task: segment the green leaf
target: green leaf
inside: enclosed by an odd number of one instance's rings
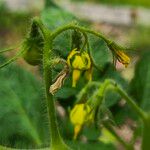
[[[105,144],[98,141],[97,142],[95,141],[91,142],[93,141],[90,142],[90,141],[85,142],[85,143],[77,141],[66,141],[72,149],[79,150],[116,150],[116,148],[111,144]]]
[[[150,56],[150,52],[148,51],[146,51],[141,57],[139,61],[136,65],[135,71],[135,75],[131,82],[130,87],[130,92],[131,94],[138,103],[144,110],[149,111],[150,109],[150,62],[149,64]]]
[[[52,7],[45,9],[41,14],[41,18],[45,26],[46,25],[52,31],[58,28],[71,22],[76,19],[74,15],[71,14],[71,13],[64,10],[58,7]],[[66,57],[71,49],[71,31],[67,31],[67,32],[61,34],[54,40],[53,44],[54,54],[56,54],[61,57],[66,58]]]
[[[41,18],[44,24],[45,25],[52,31],[53,31],[58,28],[62,26],[66,25],[74,21],[78,20],[74,15],[67,11],[63,9],[58,6],[57,7],[51,6],[51,7],[44,10],[41,14]],[[71,37],[72,32],[73,31],[69,30],[62,33],[54,40],[53,45],[54,53],[58,55],[63,57],[64,59],[68,55],[71,50]]]
[[[75,19],[75,17],[70,13],[60,8],[52,7],[51,8],[45,9],[41,14],[41,18],[44,24],[51,30],[53,30],[57,28],[62,26],[63,25],[67,25],[65,24],[69,23]]]
[[[92,35],[89,35],[89,42],[91,49],[91,55],[95,63],[98,68],[102,69],[106,63],[110,62],[111,58],[110,60],[111,56],[108,48],[103,40]]]
[[[91,48],[91,55],[96,66],[96,68],[98,68],[102,71],[99,71],[95,69],[93,74],[93,78],[94,80],[103,81],[107,78],[111,78],[115,80],[116,82],[120,84],[124,87],[127,87],[127,82],[122,78],[120,73],[116,70],[115,69],[113,65],[111,65],[112,59],[111,53],[103,40],[96,37],[90,35],[89,37],[89,41]],[[116,92],[110,91],[106,94],[106,106],[112,106],[117,103],[120,98],[120,97]]]
[[[90,126],[86,126],[83,128],[82,135],[86,136],[87,140],[92,141],[96,141],[98,138],[100,134],[100,132],[98,128],[95,128],[94,124],[92,127],[92,125]]]
[[[45,106],[41,87],[42,87],[41,83],[35,79],[35,77],[30,73],[16,65],[13,64],[0,70],[0,123],[1,121],[0,130],[0,143],[7,145],[18,147],[25,147],[23,148],[29,147],[33,147],[37,145],[45,144],[47,141],[48,136],[47,132],[48,128],[44,122],[46,122],[46,116],[44,116],[44,112],[43,110]],[[0,58],[0,62],[5,60],[4,58]]]
[[[53,44],[53,49],[54,49],[53,53],[58,56],[62,57],[66,59],[71,50],[71,31],[66,31],[66,32],[61,34],[58,36],[57,37],[54,41]]]

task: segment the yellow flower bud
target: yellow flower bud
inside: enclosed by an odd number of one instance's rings
[[[113,54],[120,63],[122,63],[126,68],[130,62],[130,58],[124,53],[123,48],[114,42],[110,42],[108,45],[108,46],[112,52]]]
[[[76,84],[80,77],[81,73],[81,71],[79,70],[73,70],[72,77],[72,87],[76,87]]]
[[[86,67],[84,62],[81,56],[77,55],[75,56],[73,57],[75,57],[72,63],[73,70],[74,69],[76,69],[81,70],[85,68]]]
[[[121,63],[126,67],[127,67],[130,62],[130,59],[123,51],[119,50],[117,52],[116,50],[117,60]]]
[[[85,104],[77,104],[77,106],[76,104],[72,110],[71,110],[70,114],[70,118],[71,122],[74,126],[74,139],[76,139],[78,134],[80,131],[82,127],[85,123],[89,123],[93,121],[93,114],[91,113],[91,109],[89,105]]]
[[[73,69],[72,78],[72,87],[76,87],[76,84],[79,79],[79,78],[81,74],[81,72],[85,71],[85,76],[87,80],[91,81],[92,77],[92,70],[91,72],[92,65],[90,57],[88,53],[84,51],[85,52],[81,52],[76,49],[73,49],[70,53],[67,58],[67,62],[69,66]],[[89,72],[89,76],[88,74]]]

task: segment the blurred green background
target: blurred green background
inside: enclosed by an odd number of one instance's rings
[[[50,1],[30,1],[24,0],[19,1],[0,0],[0,49],[21,43],[24,38],[27,34],[31,23],[31,18],[37,15],[41,17],[44,23],[49,29],[53,30],[73,20],[78,20],[80,24],[102,32],[112,39],[117,41],[127,47],[131,47],[127,53],[131,56],[131,63],[127,69],[117,63],[117,72],[112,64],[112,58],[111,54],[103,41],[89,35],[92,52],[92,56],[95,61],[97,66],[101,67],[102,71],[94,69],[93,78],[94,81],[103,81],[107,78],[112,78],[122,85],[125,90],[135,99],[139,106],[148,111],[150,108],[149,95],[150,87],[150,41],[150,27],[148,23],[146,24],[139,19],[143,13],[149,16],[150,8],[150,2],[147,0],[77,0],[56,1],[56,6]],[[21,58],[14,63],[0,70],[0,144],[2,145],[20,148],[36,148],[37,146],[44,147],[48,146],[49,137],[47,116],[42,78],[42,71],[40,67],[34,67],[29,65]],[[57,115],[61,133],[65,139],[73,148],[77,149],[79,148],[88,150],[92,149],[97,150],[100,146],[103,150],[120,148],[120,145],[111,141],[107,143],[100,142],[97,138],[101,135],[99,130],[94,127],[89,128],[85,127],[79,138],[79,141],[73,142],[71,141],[73,134],[73,127],[68,118],[69,110],[73,105],[79,92],[86,83],[85,79],[81,77],[76,89],[71,87],[71,78],[69,77],[66,81],[62,89],[57,92],[55,96],[57,111]],[[126,132],[131,130],[131,132],[136,131],[135,137],[137,138],[141,136],[140,127],[137,118],[132,112],[124,102],[117,94],[110,92],[106,97],[106,102],[105,107],[110,109],[115,123],[121,127],[115,130],[121,130]],[[83,18],[75,12],[69,12],[69,7],[73,6],[79,10],[78,6],[88,5],[90,11],[94,12],[93,5],[94,3],[100,9],[104,6],[109,6],[107,10],[111,9],[115,11],[114,5],[121,11],[117,15],[123,14],[124,8],[128,8],[127,12],[129,20],[129,24],[124,24],[118,20],[114,20],[107,22],[107,20],[95,20],[93,21],[87,18]],[[57,38],[54,42],[54,49],[58,49],[55,54],[66,58],[71,47],[69,38],[72,31],[68,31]],[[1,55],[0,60],[1,63],[15,54],[19,49],[14,50],[16,51],[8,52],[4,55]],[[125,134],[125,139],[130,139],[130,134]],[[90,16],[89,12],[86,12],[80,8],[82,14],[82,10]],[[120,132],[120,136],[124,136],[124,132]],[[136,146],[139,147],[140,142],[136,142]],[[55,75],[59,72],[53,71],[54,75]],[[133,128],[136,123],[137,128]],[[97,14],[100,16],[104,14]]]
[[[150,7],[150,2],[147,0],[71,0],[74,1],[83,1],[87,2],[85,1],[90,2],[101,3],[113,5],[122,5],[135,6],[139,6]]]

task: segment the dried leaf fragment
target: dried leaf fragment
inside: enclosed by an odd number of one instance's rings
[[[50,86],[49,92],[53,95],[55,95],[53,94],[59,90],[57,89],[60,89],[64,83],[64,81],[66,78],[68,74],[68,71],[64,70],[60,72],[56,78],[54,83]]]

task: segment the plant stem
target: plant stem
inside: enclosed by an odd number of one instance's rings
[[[146,118],[146,113],[139,107],[138,106],[134,101],[134,100],[131,99],[128,95],[122,88],[117,85],[116,86],[116,90],[126,101],[130,106],[134,112],[138,114],[139,117],[140,115],[140,117],[144,122]]]
[[[101,84],[96,81],[90,81],[92,82],[88,82],[84,88],[82,88],[82,90],[78,93],[76,102],[75,103],[75,104],[80,103],[82,103],[84,100],[85,95],[86,96],[89,91],[90,93],[91,88],[98,87],[99,87],[99,84]]]
[[[52,39],[54,40],[57,36],[63,32],[66,32],[64,31],[72,29],[74,30],[76,29],[83,33],[83,34],[85,38],[85,43],[87,43],[87,47],[89,52],[90,54],[90,52],[89,48],[90,49],[88,41],[88,37],[87,37],[86,33],[89,33],[94,35],[97,36],[97,37],[102,39],[109,45],[112,41],[103,35],[99,33],[98,33],[95,31],[82,27],[75,25],[74,21],[73,23],[67,25],[59,28],[55,31],[52,33]],[[91,53],[90,55],[91,59],[94,66],[100,71],[102,71],[102,68],[98,67],[91,56]],[[83,46],[84,48],[84,45]]]
[[[0,65],[0,69],[8,65],[18,59],[24,52],[24,50],[20,50],[22,51],[17,52],[17,54],[13,57],[7,61]]]
[[[99,84],[99,89],[95,92],[94,96],[98,98],[93,98],[97,100],[94,102],[93,108],[95,108],[100,107],[97,109],[100,109],[102,103],[103,103],[105,95],[108,89],[113,89],[113,91],[115,87],[116,89],[116,87],[113,80],[106,79],[103,84]],[[109,131],[110,132],[114,135],[119,142],[120,143],[128,150],[134,150],[133,145],[126,143],[114,130],[111,125],[107,122],[103,122],[103,124]]]
[[[137,116],[138,114],[142,120],[145,121],[146,117],[146,115],[144,111],[134,102],[135,101],[131,99],[125,91],[112,80],[108,79],[107,80],[106,79],[100,88],[99,92],[99,96],[103,97],[105,93],[108,88],[113,87],[113,89],[123,97],[127,103],[132,109],[136,114],[137,112]]]
[[[50,129],[51,139],[51,150],[58,150],[60,149],[65,150],[69,149],[64,143],[60,135],[58,128],[56,117],[56,113],[55,106],[53,98],[54,97],[50,94],[49,89],[49,88],[52,83],[52,73],[49,61],[51,57],[52,42],[51,38],[50,33],[46,33],[48,34],[45,34],[45,44],[43,54],[43,59],[44,75],[45,85],[46,95],[47,105],[47,109],[49,116]]]
[[[50,37],[50,33],[51,34],[49,29],[45,27],[39,17],[34,17],[32,23],[36,25],[34,26],[36,26],[40,29],[42,33],[44,38],[46,38],[47,35],[48,37],[48,33]]]
[[[149,132],[150,128],[150,114],[145,113],[128,95],[121,87],[116,84],[113,80],[108,79],[106,80],[105,80],[103,84],[100,87],[100,88],[96,94],[99,98],[95,102],[95,107],[100,106],[103,100],[104,95],[105,97],[106,91],[110,88],[111,88],[120,94],[125,100],[135,113],[142,119],[143,123],[143,130],[142,141],[143,139],[142,144],[142,150],[148,150],[148,149],[150,146],[150,141],[149,143],[150,136]],[[133,150],[133,145],[131,144],[126,144],[124,140],[119,137],[115,132],[115,131],[112,130],[110,126],[107,125],[109,124],[105,124],[116,137],[118,140],[120,142],[125,146],[127,150]]]
[[[93,94],[96,100],[94,103],[94,106],[92,106],[96,108],[97,106],[100,107],[104,100],[104,97],[107,90],[112,87],[111,82],[111,80],[105,80],[103,84],[99,84],[99,89]]]
[[[125,91],[112,80],[111,79],[107,79],[107,81],[106,79],[100,88],[99,93],[98,97],[99,96],[103,97],[105,94],[107,89],[111,87],[113,87],[113,89],[121,95],[132,109],[135,113],[139,115],[142,120],[145,121],[146,119],[146,113],[139,107],[138,106],[134,101],[134,100],[131,99]],[[98,101],[97,103],[99,103]]]
[[[92,34],[102,39],[108,44],[112,41],[110,40],[103,35],[99,33],[98,33],[95,31],[88,29],[87,28],[78,26],[73,23],[59,28],[54,32],[52,34],[52,38],[55,39],[57,35],[58,35],[67,30],[72,29],[77,29],[83,33],[87,32],[88,33]]]
[[[44,39],[44,43],[43,58],[43,72],[44,70],[43,76],[45,83],[45,84],[46,102],[48,115],[48,119],[50,126],[50,149],[53,150],[68,150],[70,149],[63,141],[60,135],[58,128],[56,116],[55,104],[53,98],[52,94],[49,91],[49,89],[52,83],[52,73],[51,69],[52,49],[52,38],[50,30],[43,25],[40,19],[36,17],[36,18],[33,19],[33,21],[40,29],[43,35]]]
[[[112,80],[106,80],[103,85],[104,85],[102,89],[100,93],[100,95],[103,95],[104,97],[105,92],[103,91],[106,91],[111,84],[113,86],[115,91],[116,91],[121,95],[136,114],[142,119],[143,123],[143,127],[142,144],[142,150],[148,150],[150,146],[150,141],[149,143],[150,136],[149,132],[150,128],[150,114],[148,113],[146,113],[139,107],[138,106],[128,95],[125,91]],[[132,149],[131,150],[133,149],[132,145],[126,145],[127,150],[128,149]],[[123,141],[118,138],[119,136],[116,134],[118,136],[117,138],[123,145],[124,143],[124,141]]]
[[[19,47],[17,46],[15,47],[8,48],[1,50],[0,49],[0,53],[2,53],[14,50]]]

